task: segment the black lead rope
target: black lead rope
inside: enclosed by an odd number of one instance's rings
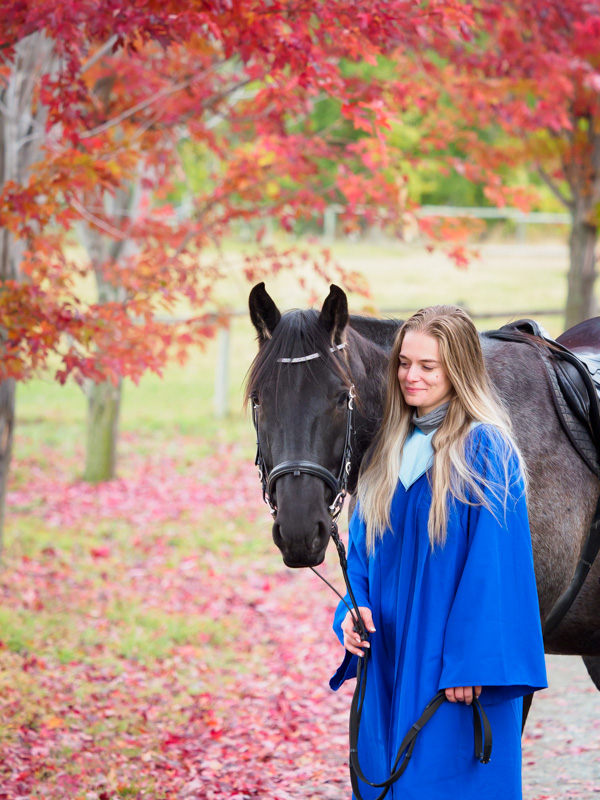
[[[359,784],[359,780],[372,787],[384,789],[375,800],[383,800],[391,787],[401,776],[407,768],[415,746],[419,732],[447,699],[444,690],[440,690],[428,704],[420,718],[412,725],[399,747],[389,778],[381,783],[370,782],[361,770],[358,757],[358,732],[364,697],[362,690],[360,701],[356,700],[358,692],[354,693],[350,716],[350,773],[353,792],[357,800],[362,800]],[[491,757],[492,735],[490,723],[479,701],[474,698],[472,703],[475,747],[475,756],[483,764],[488,763]],[[357,671],[357,680],[360,680],[361,664]]]

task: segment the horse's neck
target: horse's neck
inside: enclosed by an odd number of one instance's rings
[[[374,433],[382,418],[388,371],[389,353],[399,327],[402,323],[398,320],[381,320],[365,317],[351,316],[346,335],[348,339],[352,373],[355,377],[367,428],[372,429]]]
[[[351,373],[356,386],[358,396],[356,426],[355,461],[350,487],[353,491],[359,465],[381,422],[384,404],[389,356],[386,348],[356,330],[354,319],[370,321],[365,318],[351,318],[351,331],[347,331],[348,347]],[[369,325],[368,330],[372,332],[373,328]]]
[[[394,340],[402,321],[394,319],[376,319],[375,318],[352,315],[348,318],[350,327],[364,338],[386,351],[390,350]]]

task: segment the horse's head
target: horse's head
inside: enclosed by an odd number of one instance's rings
[[[286,312],[283,317],[262,283],[252,289],[249,300],[251,320],[258,333],[259,351],[250,369],[248,381],[248,392],[254,399],[260,447],[268,473],[286,462],[307,462],[322,467],[337,478],[343,465],[351,379],[347,353],[343,347],[348,319],[348,308],[345,292],[333,285],[320,313],[314,310]],[[330,506],[335,496],[333,487],[323,476],[300,470],[284,471],[271,486],[271,499],[276,510],[272,532],[274,541],[281,551],[286,565],[290,567],[316,566],[323,561],[331,530]],[[348,335],[357,336],[348,328]]]

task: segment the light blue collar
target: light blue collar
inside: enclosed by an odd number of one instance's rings
[[[432,444],[432,439],[435,433],[435,429],[426,435],[418,428],[413,426],[412,430],[405,441],[401,456],[399,478],[406,490],[428,470],[433,464],[433,460],[434,454]]]
[[[432,467],[434,455],[432,440],[437,428],[426,435],[414,425],[405,442],[402,452],[399,474],[399,478],[406,490]],[[471,424],[471,430],[483,423],[474,420]]]

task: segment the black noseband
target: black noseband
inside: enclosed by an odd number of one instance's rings
[[[321,479],[332,489],[333,497],[336,497],[340,489],[340,483],[331,472],[321,465],[308,461],[301,460],[297,461],[286,461],[279,464],[269,473],[268,480],[268,494],[272,495],[276,481],[285,474],[292,474],[298,476],[302,473],[310,474]]]

